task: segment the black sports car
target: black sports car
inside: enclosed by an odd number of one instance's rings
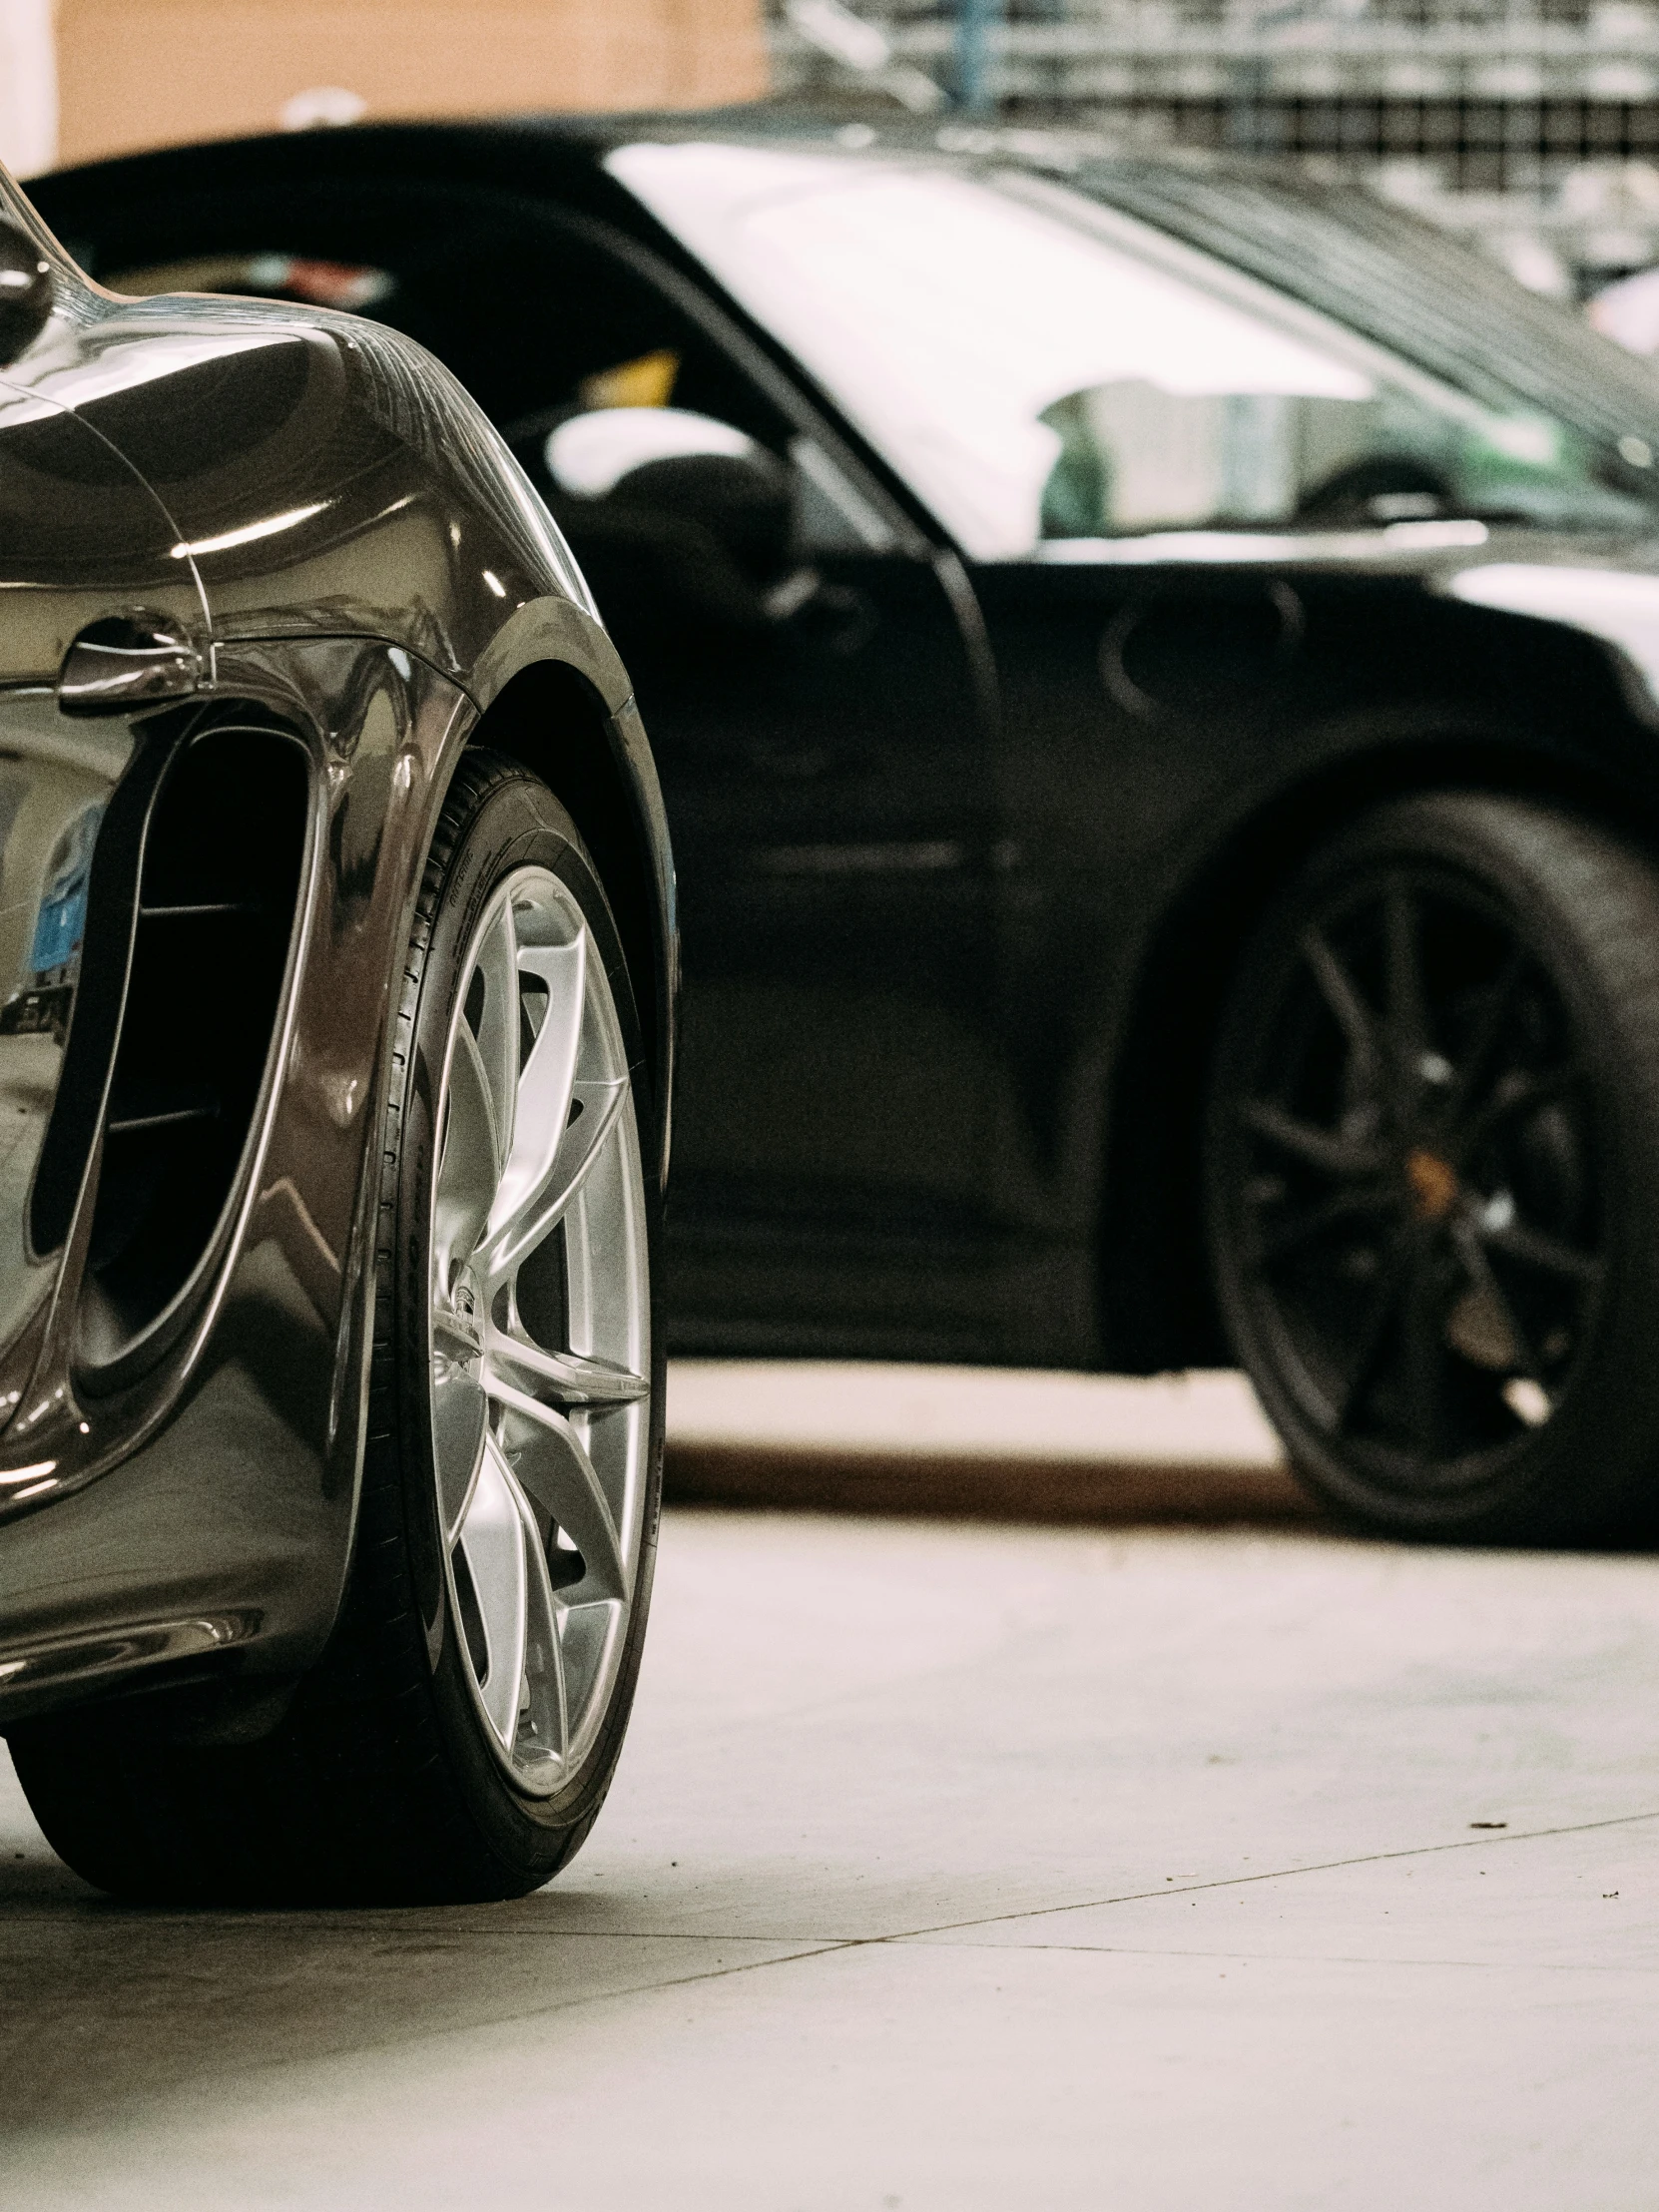
[[[167,152],[42,181],[41,204],[103,278],[125,292],[209,286],[349,304],[418,336],[464,378],[525,463],[583,564],[652,727],[683,877],[686,991],[669,1292],[672,1337],[687,1351],[904,1356],[1147,1370],[1240,1357],[1307,1476],[1348,1512],[1382,1529],[1478,1538],[1604,1529],[1652,1494],[1659,1446],[1659,390],[1650,370],[1400,214],[1305,178],[1105,153],[1081,140],[965,128],[876,130],[765,113],[369,129]]]
[[[496,433],[447,372],[402,336],[324,309],[258,300],[123,299],[90,284],[0,173],[0,1718],[27,1795],[57,1850],[93,1882],[129,1896],[433,1899],[514,1895],[547,1879],[591,1826],[620,1750],[646,1619],[660,1477],[663,1342],[652,1303],[667,1136],[675,958],[671,864],[656,777],[627,676],[560,537]]]

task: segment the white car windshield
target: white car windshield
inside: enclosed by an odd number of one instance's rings
[[[1594,527],[1652,527],[1646,501],[1599,480],[1595,443],[1533,408],[1501,413],[1445,386],[1308,308],[1060,186],[1015,170],[974,174],[922,159],[879,160],[756,146],[640,143],[610,154],[609,169],[788,347],[972,557],[990,560],[1026,557],[1042,542],[1181,529],[1357,527],[1455,514]],[[1651,467],[1653,454],[1635,437],[1622,449],[1627,468]]]

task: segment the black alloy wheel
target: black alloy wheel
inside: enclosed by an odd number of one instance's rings
[[[1531,802],[1449,792],[1391,804],[1364,817],[1306,867],[1262,926],[1238,974],[1215,1055],[1207,1135],[1208,1216],[1218,1298],[1234,1343],[1301,1474],[1346,1516],[1387,1534],[1490,1540],[1556,1540],[1615,1534],[1644,1512],[1659,1461],[1659,881],[1646,858],[1591,824]]]

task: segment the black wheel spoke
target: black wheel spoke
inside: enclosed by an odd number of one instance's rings
[[[1353,1360],[1343,1386],[1336,1424],[1339,1434],[1353,1428],[1367,1394],[1380,1370],[1406,1279],[1408,1256],[1407,1234],[1402,1225],[1385,1251],[1380,1275],[1358,1333]]]
[[[1577,1062],[1567,1062],[1554,1069],[1528,1076],[1517,1076],[1456,1131],[1456,1147],[1459,1157],[1466,1161],[1483,1144],[1511,1122],[1528,1117],[1545,1106],[1557,1102],[1587,1080],[1587,1071]]]
[[[1418,907],[1404,879],[1396,877],[1388,885],[1384,905],[1389,1030],[1406,1097],[1411,1097],[1420,1078],[1421,1064],[1432,1046],[1421,971]]]
[[[1574,1247],[1562,1239],[1516,1221],[1500,1226],[1479,1225],[1478,1234],[1484,1246],[1521,1266],[1590,1288],[1600,1283],[1604,1269],[1598,1256]]]
[[[1297,1116],[1268,1100],[1245,1101],[1239,1108],[1239,1119],[1248,1130],[1297,1160],[1327,1176],[1376,1176],[1382,1163],[1375,1148],[1361,1146]]]
[[[1255,1253],[1259,1265],[1267,1265],[1295,1254],[1336,1230],[1381,1217],[1400,1203],[1395,1194],[1377,1184],[1341,1190],[1325,1200],[1261,1228]]]
[[[1417,1236],[1410,1239],[1405,1290],[1400,1309],[1404,1381],[1409,1428],[1423,1457],[1432,1460],[1445,1455],[1444,1314],[1435,1278],[1433,1249],[1424,1238]]]
[[[1488,995],[1474,1033],[1465,1046],[1447,1106],[1447,1118],[1454,1128],[1486,1084],[1494,1056],[1515,1005],[1528,964],[1525,952],[1516,946],[1510,953]]]
[[[1540,1387],[1547,1390],[1542,1362],[1528,1333],[1491,1265],[1481,1244],[1478,1232],[1471,1224],[1461,1224],[1454,1241],[1458,1255],[1472,1283],[1491,1302],[1510,1340],[1514,1355],[1514,1363],[1519,1372]]]
[[[1382,1054],[1377,1017],[1321,929],[1311,926],[1304,934],[1300,945],[1325,1001],[1341,1027],[1357,1065],[1356,1072],[1363,1083],[1375,1084],[1381,1074]]]

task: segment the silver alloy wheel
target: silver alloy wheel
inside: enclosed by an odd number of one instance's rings
[[[500,884],[472,936],[444,1055],[431,1212],[431,1417],[440,1520],[464,1667],[491,1743],[519,1788],[543,1797],[574,1780],[598,1735],[620,1666],[639,1567],[650,1408],[649,1263],[639,1143],[625,1043],[605,969],[574,894],[546,868],[522,867]]]

